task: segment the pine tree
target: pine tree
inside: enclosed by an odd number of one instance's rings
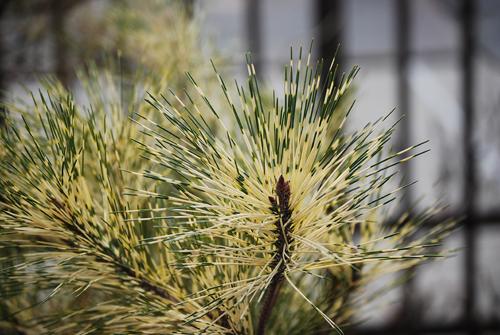
[[[284,95],[273,92],[269,102],[264,98],[249,56],[247,85],[235,84],[232,90],[212,64],[221,88],[219,95],[226,105],[215,104],[190,74],[186,75],[192,87],[178,95],[149,95],[145,104],[127,104],[131,122],[124,122],[122,104],[109,104],[106,98],[91,101],[89,109],[81,108],[70,94],[51,87],[33,98],[34,106],[4,134],[1,170],[0,248],[17,250],[2,262],[12,263],[2,271],[2,298],[17,304],[27,292],[36,288],[40,304],[62,297],[78,297],[91,292],[86,304],[68,304],[64,310],[53,310],[30,321],[50,333],[255,334],[343,333],[361,304],[376,297],[378,292],[366,293],[361,289],[376,278],[447,254],[436,248],[454,225],[449,221],[423,231],[423,224],[440,208],[432,208],[417,214],[403,214],[395,220],[391,211],[401,187],[393,188],[397,166],[425,152],[425,141],[396,153],[390,150],[390,141],[398,123],[388,124],[390,114],[353,133],[344,127],[353,104],[346,113],[340,108],[358,71],[357,67],[337,81],[335,64],[312,63],[310,51],[304,62],[301,49],[297,61],[292,57],[284,73]],[[329,66],[327,77],[321,79],[322,66]]]

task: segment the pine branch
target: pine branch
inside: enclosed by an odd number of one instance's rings
[[[289,246],[293,240],[291,236],[291,232],[293,224],[291,220],[292,212],[290,205],[291,192],[289,183],[285,181],[284,177],[281,175],[278,180],[276,187],[276,198],[270,196],[269,200],[271,204],[271,211],[279,217],[276,223],[275,233],[277,237],[274,245],[276,250],[273,261],[270,266],[273,272],[276,271],[267,290],[263,304],[257,330],[257,334],[261,335],[265,335],[266,324],[270,317],[274,305],[277,301],[280,289],[283,283],[287,260],[290,256],[288,253]]]
[[[358,68],[336,81],[334,64],[330,65],[326,79],[321,79],[322,61],[313,66],[309,57],[303,66],[301,52],[298,59],[285,68],[284,96],[268,98],[260,90],[252,62],[248,63],[248,87],[235,84],[240,103],[235,104],[223,78],[216,72],[228,108],[212,103],[191,75],[187,75],[193,87],[179,96],[149,96],[143,111],[131,117],[134,123],[126,123],[114,113],[108,122],[106,110],[122,111],[128,103],[109,106],[99,99],[86,117],[70,98],[61,99],[60,93],[35,100],[34,116],[24,112],[23,124],[12,130],[14,140],[5,142],[6,154],[0,165],[4,209],[0,214],[0,248],[21,247],[25,260],[14,263],[15,276],[6,277],[5,294],[15,296],[19,291],[13,278],[51,290],[47,299],[61,299],[60,291],[67,286],[77,295],[91,287],[110,298],[67,313],[68,325],[51,319],[50,329],[54,334],[85,325],[81,333],[99,332],[110,333],[200,333],[227,334],[309,332],[328,326],[338,332],[364,301],[349,301],[358,288],[383,274],[411,267],[431,258],[444,256],[434,250],[454,225],[447,222],[424,234],[414,233],[440,208],[433,208],[388,227],[380,224],[401,188],[390,189],[397,165],[425,153],[424,142],[395,153],[387,149],[398,122],[385,126],[390,114],[351,134],[344,128],[350,109],[340,109]],[[130,136],[139,146],[129,145]],[[31,270],[39,265],[41,275]],[[376,295],[364,295],[368,301]],[[97,97],[101,87],[94,87]]]
[[[105,263],[108,263],[110,259],[112,260],[111,264],[120,272],[124,273],[132,279],[138,281],[140,287],[141,287],[146,291],[156,295],[173,303],[177,303],[180,301],[172,295],[164,288],[153,283],[138,272],[127,265],[110,250],[104,250],[105,254],[98,252],[93,252],[99,250],[86,247],[85,250],[93,254],[97,261]],[[59,210],[69,212],[70,221],[65,225],[75,236],[79,236],[84,239],[86,238],[81,230],[75,227],[74,223],[77,222],[78,218],[66,205],[55,198],[52,198],[52,202]],[[67,239],[65,241],[69,247],[78,250],[78,245],[73,242],[76,239]],[[111,251],[108,253],[105,251]]]

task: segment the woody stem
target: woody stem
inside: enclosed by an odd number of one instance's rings
[[[268,197],[271,204],[271,211],[279,217],[275,224],[275,231],[276,239],[274,243],[275,249],[274,255],[270,267],[274,273],[266,293],[260,316],[256,334],[259,335],[264,335],[268,321],[278,297],[280,289],[283,283],[286,266],[286,260],[285,256],[288,250],[288,245],[292,242],[291,231],[292,224],[291,219],[292,211],[290,207],[290,197],[291,195],[289,183],[285,181],[283,176],[280,176],[276,186],[276,197]]]

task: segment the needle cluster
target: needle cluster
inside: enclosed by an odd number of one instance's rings
[[[23,295],[27,287],[47,293],[42,302],[89,294],[87,303],[32,321],[54,333],[247,334],[285,334],[339,332],[350,324],[361,307],[381,292],[366,293],[362,289],[376,278],[444,255],[437,246],[454,225],[449,221],[423,231],[423,224],[440,209],[396,216],[393,207],[401,189],[395,180],[397,166],[425,152],[424,142],[395,153],[389,147],[398,121],[390,123],[391,113],[353,132],[344,127],[354,103],[343,109],[358,67],[337,79],[335,64],[312,63],[310,52],[303,61],[301,49],[297,60],[292,57],[284,72],[283,94],[263,94],[249,57],[247,83],[230,88],[214,67],[221,88],[219,98],[209,98],[189,73],[191,89],[167,95],[150,94],[145,104],[130,103],[130,123],[116,116],[123,112],[123,103],[110,114],[106,100],[82,110],[72,97],[49,91],[34,98],[34,107],[4,135],[1,169],[0,248],[20,250],[18,259],[2,273],[2,295],[10,300]],[[320,77],[324,66],[328,66],[326,78]]]

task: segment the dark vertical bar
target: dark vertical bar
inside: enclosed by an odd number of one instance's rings
[[[475,279],[474,277],[475,273],[476,239],[474,202],[476,194],[476,174],[474,144],[473,138],[474,130],[474,99],[473,99],[475,84],[474,69],[473,58],[475,54],[475,45],[474,41],[475,27],[475,0],[463,0],[461,16],[462,24],[462,71],[463,122],[464,173],[463,199],[465,208],[465,243],[466,247],[465,262],[465,291],[464,310],[468,334],[477,334],[474,313],[476,300]]]
[[[183,4],[186,12],[186,14],[188,18],[192,18],[194,15],[195,5],[195,1],[193,0],[184,0]]]
[[[65,19],[67,12],[64,8],[64,0],[52,0],[51,5],[51,21],[54,44],[54,48],[55,74],[64,86],[68,87],[69,83],[69,76],[68,61],[69,63],[65,27]]]
[[[252,59],[257,72],[262,70],[262,57],[261,28],[261,0],[246,0],[247,5],[246,12],[247,30],[248,48],[252,55]]]
[[[410,4],[408,0],[395,0],[396,20],[396,59],[398,108],[401,119],[399,126],[397,141],[396,145],[398,150],[402,150],[410,146],[411,134],[411,120],[410,99],[409,76],[409,68],[411,40],[411,21]],[[408,277],[408,279],[403,287],[401,327],[409,332],[409,334],[417,334],[414,306],[413,302],[414,284],[413,278],[415,271],[413,268],[406,271],[404,275]],[[411,177],[411,167],[410,162],[405,162],[399,166],[401,175],[401,184],[405,185],[409,184]],[[406,212],[411,211],[412,201],[411,188],[404,188],[402,195],[402,210]]]
[[[330,64],[333,59],[338,48],[342,41],[342,0],[317,0],[317,6],[316,14],[319,25],[318,42],[318,49],[320,57],[325,61],[325,66],[323,70],[323,78],[328,70]],[[342,52],[339,52],[336,56],[336,62],[341,70],[343,62],[341,56]]]
[[[6,73],[5,60],[5,56],[7,51],[5,46],[3,36],[4,38],[3,32],[4,34],[5,25],[3,21],[6,15],[7,7],[9,0],[4,0],[6,1],[0,2],[0,102],[3,102],[5,92],[8,86]],[[7,111],[3,108],[5,107],[0,106],[0,129],[4,124]]]
[[[400,150],[407,148],[410,144],[411,132],[410,124],[411,120],[409,98],[409,79],[408,77],[409,67],[411,36],[410,31],[411,19],[409,11],[409,4],[408,0],[395,0],[397,16],[396,17],[396,43],[397,51],[396,55],[397,81],[398,108],[401,119],[399,126],[399,132],[397,140],[397,145]],[[407,184],[411,179],[410,164],[404,164],[400,165],[403,180],[403,184]],[[411,206],[410,190],[407,187],[404,192],[404,200],[403,204],[405,210],[409,210]]]

